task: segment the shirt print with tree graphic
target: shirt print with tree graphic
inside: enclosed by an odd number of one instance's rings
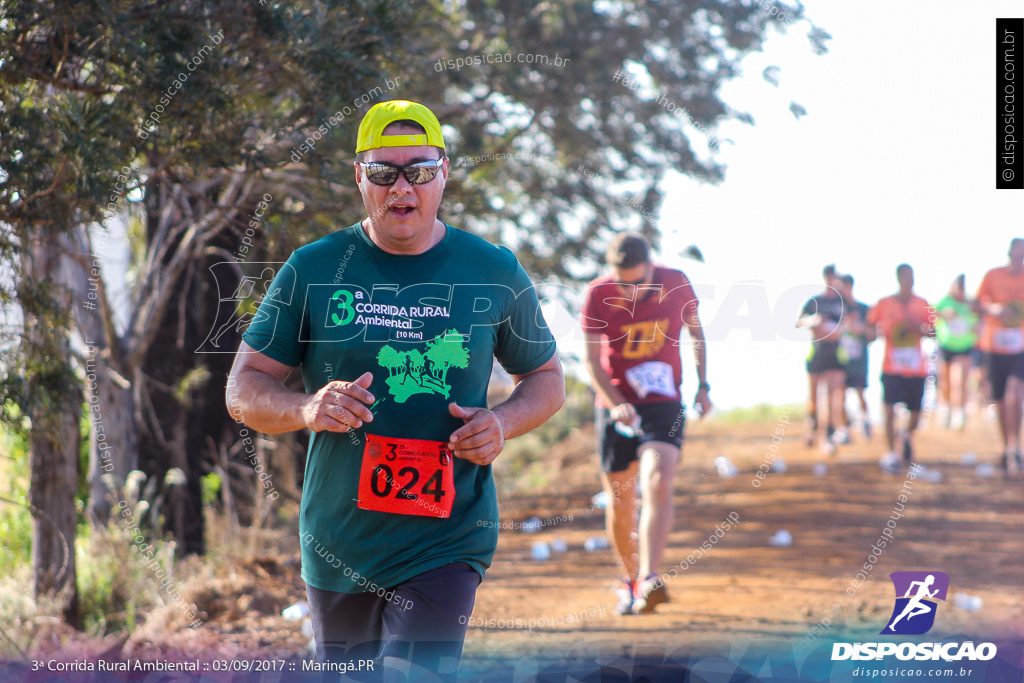
[[[450,386],[446,381],[448,370],[452,368],[465,369],[469,364],[469,352],[463,344],[466,337],[453,328],[426,342],[423,352],[417,349],[400,351],[389,345],[383,345],[376,358],[379,365],[387,369],[390,377],[385,381],[396,403],[404,403],[410,396],[421,393],[433,393],[449,398]]]

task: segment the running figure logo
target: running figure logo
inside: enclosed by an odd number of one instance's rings
[[[893,612],[887,625],[880,633],[885,634],[915,635],[927,633],[934,624],[937,606],[936,600],[945,600],[947,595],[949,579],[946,573],[935,571],[921,572],[894,572],[890,574],[897,595]]]
[[[439,394],[448,399],[451,387],[447,382],[448,371],[452,368],[463,369],[469,367],[469,352],[463,344],[469,338],[453,328],[427,342],[423,352],[416,349],[398,350],[388,345],[382,347],[377,356],[377,363],[388,370],[389,375],[386,381],[390,393],[395,399],[396,403],[403,403],[411,396],[418,393]]]

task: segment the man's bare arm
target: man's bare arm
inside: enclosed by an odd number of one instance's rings
[[[694,357],[699,386],[694,402],[700,406],[700,412],[702,417],[711,411],[712,406],[707,389],[707,352],[705,336],[696,305],[687,308],[684,317],[684,321],[687,327],[694,346]]]
[[[600,394],[608,405],[615,406],[625,403],[625,399],[621,392],[612,384],[610,376],[601,365],[600,360],[601,339],[599,335],[587,332],[585,336],[585,366],[592,380],[593,388],[596,393]]]
[[[313,431],[327,431],[344,432],[361,426],[363,422],[372,420],[372,415],[365,405],[375,400],[368,390],[373,375],[365,373],[353,382],[341,381],[330,382],[313,395],[289,390],[283,384],[292,368],[253,349],[243,341],[236,355],[228,380],[225,399],[229,411],[233,418],[260,432],[271,434],[287,432],[307,428]]]

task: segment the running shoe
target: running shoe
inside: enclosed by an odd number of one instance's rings
[[[617,613],[624,616],[633,614],[634,596],[635,583],[634,582],[623,579],[619,587],[616,589],[617,603],[615,608]]]
[[[815,436],[818,428],[817,417],[808,417],[805,422],[807,431],[805,438],[805,446],[810,447],[814,446]]]
[[[1003,452],[1001,463],[1001,467],[1003,471],[1008,473],[1009,469],[1010,461],[1013,456],[1013,452],[1012,449],[1007,449]]]
[[[652,613],[657,605],[669,602],[669,597],[664,582],[655,574],[651,574],[644,580],[636,584],[634,591],[633,611],[637,614],[643,614]]]
[[[1015,460],[1018,473],[1024,471],[1024,457],[1022,457],[1022,452],[1019,448],[1015,450]]]
[[[851,441],[849,433],[845,428],[841,427],[834,431],[831,440],[832,443],[836,445],[847,445]]]
[[[882,456],[879,460],[879,465],[884,472],[897,473],[899,470],[899,459],[895,452],[896,451],[889,451]]]
[[[913,450],[909,436],[904,436],[902,447],[902,457],[904,464],[908,466],[912,464],[913,460]]]
[[[872,435],[872,431],[870,422],[866,418],[863,423],[863,431],[865,438],[870,439]]]

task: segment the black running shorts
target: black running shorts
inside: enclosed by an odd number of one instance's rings
[[[374,660],[373,671],[360,673],[351,663],[350,679],[364,681],[379,681],[383,657],[391,656],[413,662],[440,675],[444,680],[454,682],[470,617],[475,601],[475,593],[481,581],[480,574],[465,562],[455,562],[418,575],[390,589],[350,594],[319,589],[307,584],[307,595],[319,662],[356,663],[360,660]],[[336,673],[331,676],[321,676],[322,681],[339,681]]]
[[[1003,400],[1009,376],[1024,380],[1024,353],[1009,354],[987,353],[988,375],[991,388],[991,394],[992,400],[998,402]]]
[[[828,371],[837,370],[843,370],[844,367],[838,356],[839,345],[838,342],[817,342],[813,344],[810,353],[806,360],[806,369],[809,374],[821,374]]]
[[[886,405],[895,405],[902,402],[909,411],[916,412],[921,411],[926,381],[926,377],[908,377],[899,375],[883,373],[881,377],[883,388],[883,400]]]
[[[646,404],[633,404],[641,420],[641,434],[636,437],[625,436],[617,430],[615,421],[611,419],[608,409],[597,406],[595,424],[602,471],[606,473],[613,473],[627,470],[632,463],[638,459],[641,444],[655,441],[669,443],[679,447],[683,442],[685,423],[685,407],[675,401],[668,401]]]
[[[939,354],[942,361],[946,363],[949,363],[960,357],[970,358],[972,354],[973,349],[963,350],[952,350],[939,346]]]

